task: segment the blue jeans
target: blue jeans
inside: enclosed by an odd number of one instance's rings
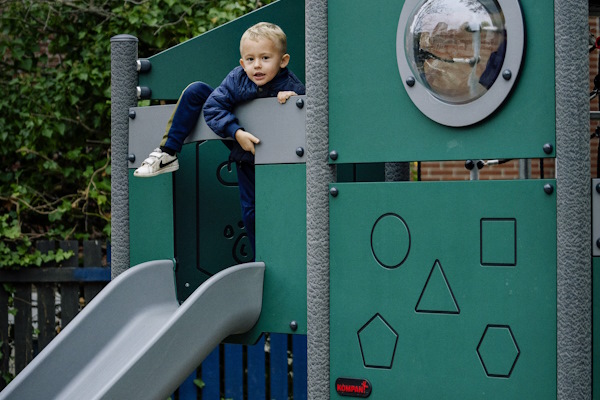
[[[181,152],[182,146],[186,138],[194,130],[202,111],[204,104],[209,96],[212,92],[213,88],[202,82],[194,82],[186,87],[182,93],[178,101],[174,112],[167,124],[166,131],[160,146],[168,147],[178,153]]]
[[[243,162],[236,163],[238,183],[240,195],[242,218],[251,246],[254,256],[255,254],[255,169],[254,165]]]

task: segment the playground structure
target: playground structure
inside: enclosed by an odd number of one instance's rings
[[[208,321],[239,317],[226,307],[242,288],[262,299],[261,308],[247,313],[251,322],[219,329],[216,336],[235,342],[253,343],[263,332],[308,334],[308,397],[314,399],[369,396],[378,399],[409,398],[592,399],[592,295],[591,186],[589,172],[589,119],[587,99],[587,2],[558,0],[553,4],[512,0],[472,0],[475,10],[488,10],[489,20],[468,26],[468,39],[506,31],[506,56],[490,89],[453,102],[452,93],[436,98],[422,55],[426,41],[406,46],[420,17],[424,2],[385,0],[373,4],[356,0],[280,0],[240,19],[138,63],[136,38],[124,35],[113,38],[113,95],[113,287],[132,274],[165,284],[166,278],[146,275],[153,260],[176,259],[166,312],[174,319],[158,319],[157,327],[174,327],[181,309],[210,307],[219,313]],[[208,305],[204,294],[231,266],[252,260],[239,217],[234,175],[227,169],[227,150],[201,122],[183,150],[178,173],[146,180],[132,179],[132,171],[159,140],[172,106],[136,107],[139,93],[153,99],[174,100],[188,83],[200,78],[215,87],[236,62],[240,34],[249,26],[264,19],[279,24],[288,35],[291,68],[307,85],[307,95],[291,99],[282,109],[274,99],[256,100],[238,109],[239,119],[262,139],[256,155],[257,259],[265,273],[251,285],[238,279]],[[450,182],[395,182],[381,178],[384,171],[408,161],[503,159],[556,158],[557,179]],[[154,379],[141,378],[155,357],[113,387],[121,394],[142,379],[150,391]],[[485,51],[474,45],[456,64],[474,73]],[[197,363],[216,341],[200,342],[205,328],[185,327],[190,339],[196,339]],[[191,362],[163,381],[167,389],[143,396],[168,394],[194,367]],[[152,358],[152,350],[178,357],[170,347],[141,339],[140,359]],[[107,369],[121,364],[111,351],[101,350]],[[107,292],[93,305],[97,310],[117,299]],[[42,369],[32,364],[14,386]],[[445,62],[433,46],[424,59]],[[200,62],[204,54],[212,54],[211,63]],[[164,275],[170,263],[159,262]],[[433,0],[427,3],[443,6],[449,3]],[[125,342],[115,336],[116,349]],[[66,345],[71,336],[58,337]],[[59,353],[48,351],[50,361]]]

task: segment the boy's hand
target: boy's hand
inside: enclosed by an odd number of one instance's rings
[[[255,145],[261,142],[260,140],[252,134],[241,129],[238,129],[235,134],[235,139],[245,151],[250,151],[254,156],[255,152]]]
[[[277,97],[279,102],[282,104],[286,103],[286,102],[291,96],[295,96],[298,94],[292,91],[282,91],[280,92],[279,92]]]

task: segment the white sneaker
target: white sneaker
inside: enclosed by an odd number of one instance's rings
[[[173,172],[179,169],[179,165],[177,156],[172,156],[158,148],[157,148],[142,162],[141,166],[134,171],[134,177],[152,177],[164,173]]]

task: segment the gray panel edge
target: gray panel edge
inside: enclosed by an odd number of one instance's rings
[[[255,164],[279,164],[304,163],[306,158],[305,154],[300,155],[295,151],[299,148],[306,149],[305,126],[305,107],[300,108],[295,104],[299,99],[305,104],[305,96],[294,96],[281,106],[275,98],[258,99],[236,107],[235,113],[244,128],[259,138],[262,142],[256,147]],[[135,156],[134,161],[129,161],[129,168],[137,168],[153,149],[158,147],[163,137],[165,128],[170,117],[175,109],[175,105],[134,107],[129,110],[135,114],[135,118],[130,119],[129,130],[129,154]],[[208,140],[224,140],[213,132],[206,123],[202,112],[194,131],[187,137],[185,144]]]

